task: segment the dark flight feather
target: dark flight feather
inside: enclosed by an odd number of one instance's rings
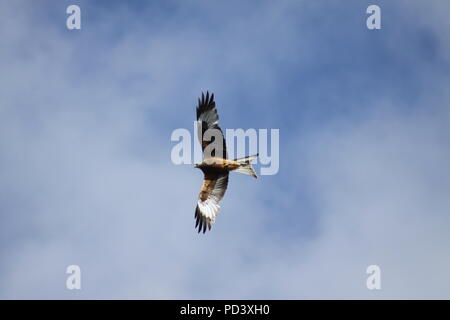
[[[198,136],[199,141],[202,147],[202,151],[205,151],[205,148],[211,144],[215,143],[216,136],[212,136],[211,142],[204,138],[205,132],[209,129],[216,129],[218,134],[216,138],[220,139],[222,144],[217,143],[210,148],[214,148],[211,153],[211,156],[214,157],[227,158],[226,146],[226,142],[222,131],[218,123],[219,122],[219,118],[215,104],[214,98],[214,94],[210,95],[207,90],[206,96],[202,92],[202,97],[198,101],[198,105],[196,109],[197,116]],[[205,155],[206,158],[210,155]]]

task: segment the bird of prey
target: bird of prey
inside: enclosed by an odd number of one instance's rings
[[[196,223],[195,228],[198,228],[199,233],[210,229],[215,220],[220,208],[219,202],[223,197],[228,186],[229,172],[233,171],[249,175],[257,179],[255,171],[253,169],[251,162],[258,157],[258,154],[251,156],[232,160],[227,158],[226,145],[225,139],[222,131],[218,123],[219,119],[214,99],[214,94],[210,94],[207,90],[206,97],[203,92],[201,98],[198,99],[197,114],[197,125],[199,141],[202,147],[203,155],[203,162],[194,165],[195,167],[201,169],[204,175],[203,185],[199,194],[195,214]]]

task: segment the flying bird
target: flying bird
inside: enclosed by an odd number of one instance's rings
[[[219,203],[223,197],[228,186],[229,172],[234,171],[258,178],[252,166],[252,161],[258,157],[258,154],[247,157],[232,160],[227,158],[226,143],[223,133],[218,123],[219,119],[214,99],[214,94],[210,94],[207,90],[206,97],[203,92],[201,98],[198,99],[197,114],[197,124],[199,141],[202,147],[203,159],[201,163],[195,164],[195,168],[201,169],[204,175],[203,184],[200,191],[195,212],[195,217],[196,221],[195,228],[198,228],[199,233],[210,229],[215,220],[220,208]]]

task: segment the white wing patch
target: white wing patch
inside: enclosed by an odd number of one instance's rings
[[[209,223],[207,224],[213,224],[215,221],[216,216],[217,216],[220,209],[220,205],[214,199],[210,198],[209,198],[204,201],[198,200],[198,207],[202,216],[203,217],[207,219]]]

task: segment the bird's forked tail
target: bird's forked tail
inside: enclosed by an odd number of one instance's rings
[[[258,154],[247,157],[241,158],[240,158],[233,160],[235,161],[239,163],[240,163],[239,167],[232,171],[235,171],[241,173],[257,178],[257,176],[252,165],[252,161],[256,159],[257,158],[259,154]]]

